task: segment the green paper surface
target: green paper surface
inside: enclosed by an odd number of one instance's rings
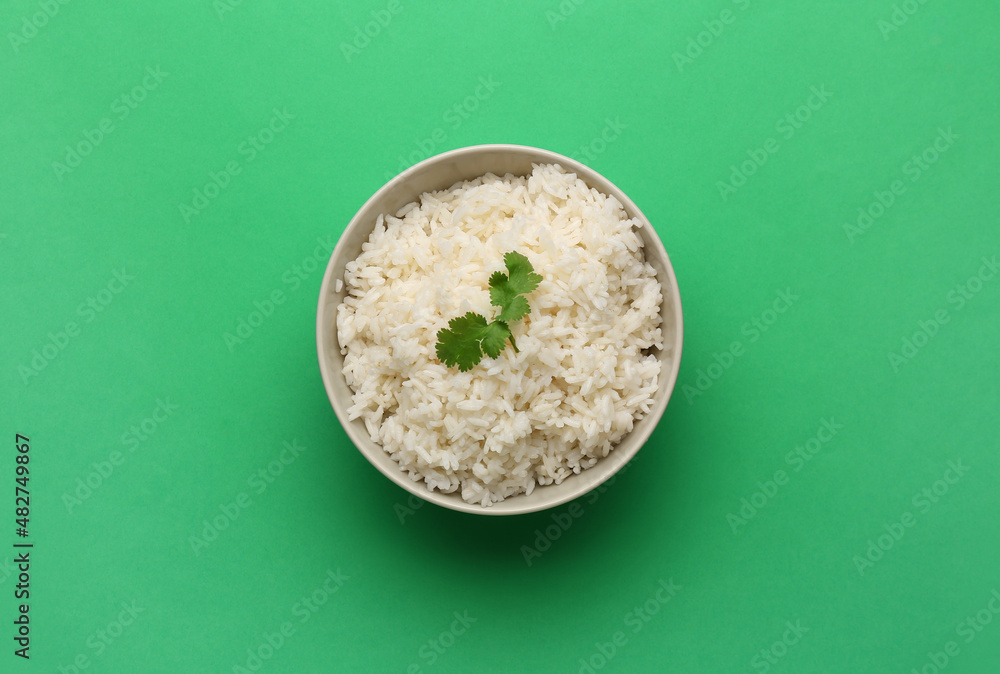
[[[0,11],[0,309],[0,458],[0,672],[916,672],[1000,672],[1000,354],[1000,193],[995,159],[1000,145],[1000,7],[994,2],[710,2],[284,3],[228,0],[131,4],[11,0]],[[416,161],[453,148],[495,142],[537,146],[576,157],[618,184],[648,216],[665,244],[679,279],[685,318],[683,363],[671,403],[651,439],[613,483],[552,511],[507,518],[476,517],[421,504],[378,473],[351,445],[328,403],[315,360],[315,311],[322,274],[333,246],[354,213],[386,180]],[[16,536],[15,473],[19,454],[30,458],[28,537]],[[16,656],[19,605],[29,604],[30,661]],[[30,550],[29,599],[16,599],[21,550]],[[16,434],[30,438],[28,453],[17,451]]]

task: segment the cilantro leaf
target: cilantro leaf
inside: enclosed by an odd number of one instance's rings
[[[510,282],[517,290],[521,294],[527,294],[535,290],[542,280],[542,278],[539,274],[535,273],[529,260],[525,256],[515,252],[507,252],[504,257],[505,264],[509,272]]]
[[[527,299],[520,295],[516,295],[501,306],[501,311],[496,320],[506,322],[519,320],[529,313],[530,309]]]
[[[463,316],[449,320],[449,328],[439,330],[436,351],[439,358],[446,366],[457,365],[462,372],[470,370],[481,361],[484,352],[492,358],[498,357],[511,333],[509,327],[505,322],[495,321],[488,323],[485,318],[478,314],[470,312]]]
[[[505,263],[509,273],[506,275],[499,271],[492,274],[489,280],[491,303],[502,309],[496,320],[507,322],[519,320],[529,313],[530,309],[526,297],[521,297],[535,290],[543,278],[534,272],[531,264],[525,256],[515,252],[510,252],[504,255]]]
[[[529,313],[530,307],[524,296],[537,288],[543,277],[536,274],[527,258],[517,252],[510,252],[503,256],[508,274],[498,271],[492,274],[489,280],[491,304],[500,307],[500,312],[491,323],[482,316],[472,312],[449,321],[449,328],[438,331],[438,343],[435,348],[438,358],[447,366],[457,365],[462,372],[470,370],[482,359],[484,352],[492,358],[498,357],[508,339],[516,353],[518,350],[508,322],[519,320]]]
[[[480,331],[481,339],[481,346],[484,352],[492,358],[497,358],[503,349],[507,339],[512,337],[511,332],[507,323],[499,320],[495,320]]]
[[[487,323],[485,318],[475,313],[470,312],[463,316],[449,320],[449,329],[443,329],[438,332],[438,342],[436,350],[439,359],[447,366],[457,365],[462,372],[470,370],[482,359],[482,350],[480,341],[470,336],[485,327]]]

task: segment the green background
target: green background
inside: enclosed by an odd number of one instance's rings
[[[373,671],[886,672],[936,671],[935,658],[954,674],[1000,670],[1000,571],[998,391],[1000,282],[982,262],[1000,253],[997,180],[1000,6],[993,2],[711,2],[385,3],[169,2],[119,6],[15,0],[0,15],[0,268],[2,433],[0,563],[12,559],[15,432],[31,437],[31,662],[13,656],[14,574],[0,565],[0,671],[66,671],[81,656],[87,672],[231,672],[257,649],[265,672]],[[648,445],[611,486],[552,511],[508,518],[476,517],[415,504],[355,452],[328,404],[315,359],[314,310],[328,251],[358,207],[401,166],[455,147],[493,142],[534,145],[577,157],[614,181],[643,209],[663,239],[679,278],[686,324],[683,364],[672,402]],[[282,299],[262,322],[251,317],[277,290]],[[272,654],[265,641],[287,622],[292,629]],[[811,442],[824,422],[840,427],[829,442]],[[771,310],[781,292],[797,297],[781,314]],[[879,216],[860,229],[859,208]]]

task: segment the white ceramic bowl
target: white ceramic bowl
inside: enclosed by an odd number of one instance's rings
[[[429,158],[399,174],[375,193],[354,216],[335,247],[322,281],[317,314],[317,342],[320,370],[329,399],[340,422],[355,445],[368,460],[389,479],[422,499],[457,511],[493,515],[522,514],[553,507],[585,494],[612,476],[633,457],[647,440],[664,412],[678,376],[682,346],[682,312],[676,277],[662,242],[640,209],[614,184],[590,168],[568,157],[533,147],[497,144],[461,148]],[[348,421],[352,393],[343,375],[343,361],[336,329],[337,309],[346,293],[335,291],[336,280],[344,278],[346,265],[360,254],[362,245],[369,237],[379,214],[393,214],[425,192],[446,189],[461,181],[473,179],[489,172],[501,176],[505,174],[529,175],[535,163],[557,164],[574,173],[589,186],[619,199],[629,217],[638,218],[642,225],[638,231],[644,242],[644,257],[655,269],[663,290],[662,327],[665,349],[657,354],[664,363],[653,407],[615,447],[610,454],[588,469],[567,478],[559,485],[537,486],[530,495],[515,495],[488,507],[466,503],[458,493],[446,494],[428,489],[424,482],[411,479],[378,443],[372,442],[362,420]]]

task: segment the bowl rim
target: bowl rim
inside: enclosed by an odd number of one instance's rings
[[[330,403],[341,425],[355,447],[369,463],[398,486],[421,499],[455,511],[496,516],[524,514],[550,509],[578,498],[599,486],[619,472],[643,447],[659,423],[673,394],[678,378],[683,346],[683,315],[680,291],[673,265],[659,235],[647,217],[623,190],[600,173],[579,161],[546,149],[516,144],[484,144],[458,148],[429,157],[400,172],[369,197],[353,216],[339,237],[325,269],[319,293],[316,321],[317,354],[322,380]],[[433,165],[459,157],[486,152],[509,152],[545,156],[543,163],[559,164],[565,169],[574,173],[589,186],[596,189],[594,181],[602,182],[611,188],[611,194],[621,202],[625,210],[640,221],[641,228],[649,231],[643,246],[654,245],[662,256],[667,279],[660,281],[661,287],[670,287],[675,328],[671,370],[659,385],[666,390],[663,399],[644,419],[654,415],[655,420],[638,429],[634,429],[624,436],[603,461],[611,461],[606,473],[591,481],[582,481],[578,487],[548,502],[523,506],[504,506],[519,495],[515,495],[489,506],[484,506],[429,489],[424,481],[414,481],[402,470],[388,471],[370,457],[365,444],[371,443],[384,450],[347,418],[347,409],[339,401],[332,386],[333,378],[343,373],[333,373],[324,340],[327,308],[339,306],[326,301],[336,280],[333,275],[334,262],[341,253],[350,232],[360,227],[373,204],[418,173]],[[615,451],[626,438],[635,446],[629,453]],[[537,485],[535,489],[541,489],[548,485]],[[580,472],[583,476],[591,469]]]

